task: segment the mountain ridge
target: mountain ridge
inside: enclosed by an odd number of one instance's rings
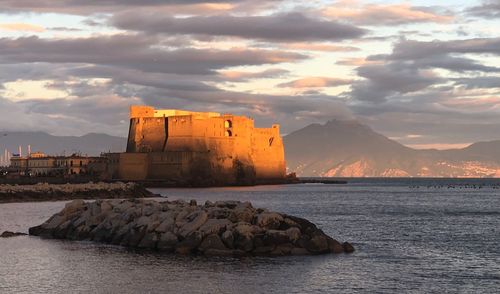
[[[434,149],[419,150],[405,146],[374,131],[369,127],[358,122],[336,120],[332,120],[322,124],[312,124],[284,136],[286,158],[289,172],[295,172],[300,176],[364,177],[500,177],[500,140],[478,142],[461,149],[438,150]]]
[[[90,133],[80,136],[56,136],[45,132],[31,131],[0,131],[0,152],[3,156],[4,149],[8,149],[11,153],[18,153],[18,147],[22,146],[23,153],[26,154],[28,145],[31,145],[32,152],[40,151],[47,154],[56,155],[68,155],[74,153],[78,153],[93,156],[99,155],[103,152],[120,152],[125,150],[126,146],[126,138],[99,133]]]

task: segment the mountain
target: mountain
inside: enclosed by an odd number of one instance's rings
[[[84,155],[98,155],[102,152],[120,152],[125,150],[126,146],[126,138],[112,136],[104,134],[90,133],[83,136],[55,136],[42,132],[0,132],[0,154],[3,155],[6,148],[13,153],[18,153],[19,146],[21,145],[23,154],[27,154],[27,146],[31,145],[32,152],[38,151],[52,155],[60,155],[64,154],[69,155],[73,153],[80,153]]]
[[[362,177],[500,177],[500,141],[482,142],[476,143],[462,149],[450,150],[416,150],[405,146],[382,135],[375,132],[370,128],[356,121],[331,120],[325,124],[313,124],[289,134],[283,138],[285,146],[286,159],[289,172],[295,172],[300,176]]]

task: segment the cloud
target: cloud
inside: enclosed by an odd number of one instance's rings
[[[416,7],[406,3],[396,4],[368,4],[360,5],[355,1],[350,1],[345,5],[340,5],[336,3],[329,7],[323,10],[323,14],[334,19],[346,20],[355,24],[362,25],[371,25],[378,26],[383,25],[387,26],[408,24],[415,23],[445,23],[453,21],[453,16],[448,12],[440,12],[438,8],[422,7]]]
[[[494,19],[495,18],[500,18],[500,1],[496,0],[484,0],[486,1],[482,1],[481,5],[473,6],[466,10],[467,13],[473,16],[475,16]]]
[[[19,12],[45,12],[77,14],[86,15],[95,13],[110,12],[114,11],[134,8],[153,7],[176,7],[174,6],[186,7],[182,9],[192,8],[196,6],[205,9],[221,10],[232,4],[238,4],[243,3],[247,0],[212,0],[208,1],[204,0],[56,0],[0,0],[0,5],[3,11],[12,13]],[[259,0],[254,1],[259,2]],[[269,1],[274,2],[274,0]]]
[[[486,89],[491,88],[500,88],[500,77],[494,76],[479,76],[481,77],[467,78],[467,77],[451,79],[455,82],[455,84],[459,86],[463,86],[467,89],[478,89],[482,88]]]
[[[37,25],[22,23],[3,23],[5,24],[0,24],[0,31],[4,30],[5,31],[15,31],[34,32],[44,32],[45,28],[41,26]]]
[[[421,70],[414,67],[399,63],[393,63],[385,65],[368,65],[362,66],[357,69],[358,75],[366,79],[365,80],[357,81],[353,83],[350,95],[356,100],[367,101],[378,103],[384,102],[392,96],[398,94],[404,94],[419,91],[442,81],[442,79],[431,71]]]
[[[206,49],[194,49],[190,48],[171,50],[162,50],[154,47],[158,39],[137,35],[116,35],[71,39],[43,39],[36,37],[30,37],[14,39],[0,38],[0,63],[10,64],[15,63],[41,62],[56,63],[79,63],[96,64],[130,68],[148,72],[154,72],[190,74],[210,74],[215,70],[233,66],[250,65],[275,64],[302,60],[308,57],[302,54],[276,50],[266,50],[239,48],[233,48],[228,50]]]
[[[500,55],[500,38],[472,38],[472,39],[441,41],[432,41],[428,42],[409,40],[402,40],[394,45],[392,54],[390,55],[390,59],[394,60],[421,59],[427,58],[430,56],[440,55],[454,53],[466,54],[467,53],[477,54],[488,53]]]
[[[268,69],[262,71],[256,72],[234,71],[220,71],[220,75],[224,81],[239,82],[245,82],[251,80],[258,79],[273,78],[277,78],[285,76],[290,72],[288,70],[280,69]]]
[[[164,13],[152,12],[141,13],[135,11],[115,14],[111,20],[111,24],[121,29],[145,32],[151,34],[179,34],[235,37],[273,41],[284,41],[339,40],[357,38],[363,35],[368,31],[351,25],[309,17],[300,13],[277,14],[265,16],[233,16],[227,15],[205,16],[198,16],[179,18],[172,17]]]
[[[288,88],[293,88],[297,89],[304,88],[318,88],[333,87],[350,84],[353,81],[349,79],[334,78],[324,77],[308,77],[299,79],[290,82],[278,84],[277,87]]]
[[[334,52],[351,52],[360,51],[361,49],[357,47],[351,46],[344,46],[331,44],[319,43],[289,43],[287,44],[283,44],[282,47],[285,48],[294,50],[311,51]]]

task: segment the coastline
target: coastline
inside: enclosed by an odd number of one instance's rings
[[[95,183],[90,183],[81,184],[53,184],[41,183],[33,185],[0,185],[0,204],[5,203],[34,202],[70,200],[79,199],[115,199],[138,198],[145,198],[157,196],[141,185],[134,183],[124,183],[120,182],[112,183],[102,183],[104,182]]]

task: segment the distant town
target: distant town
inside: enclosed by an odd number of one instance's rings
[[[107,173],[112,162],[113,153],[104,153],[100,156],[88,156],[76,153],[67,156],[61,155],[48,155],[39,151],[35,152],[31,152],[31,146],[28,146],[27,152],[23,154],[21,145],[18,153],[12,153],[5,149],[0,161],[1,171],[0,175],[4,178],[13,180],[16,179],[30,177],[44,177],[73,178],[82,177],[92,178],[100,180],[108,180],[112,178],[112,173]]]

